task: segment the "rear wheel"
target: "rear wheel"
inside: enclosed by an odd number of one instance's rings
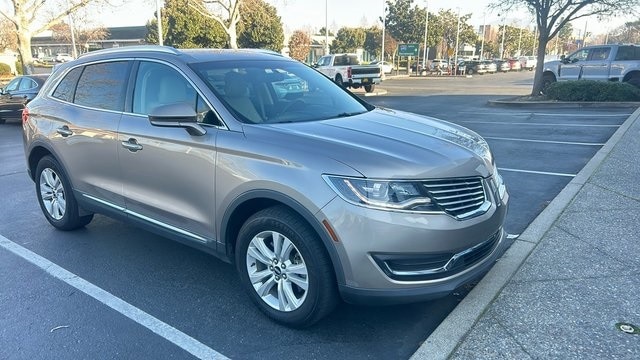
[[[79,212],[79,208],[73,193],[72,188],[61,165],[52,156],[45,156],[39,162],[36,169],[35,177],[36,189],[39,203],[44,214],[49,223],[60,230],[73,230],[87,225],[93,219],[93,214],[81,216]]]
[[[344,87],[343,79],[342,79],[341,75],[337,74],[335,78],[335,82],[338,86],[343,87]]]
[[[469,68],[466,70],[466,74],[471,75],[475,74],[474,73],[474,69],[473,68]]]
[[[375,84],[368,84],[370,85],[365,85],[364,88],[367,93],[370,93],[374,91],[375,89]]]
[[[556,79],[554,75],[549,73],[543,75],[542,84],[542,92],[545,93],[547,88],[551,85],[551,84],[556,82]]]
[[[259,211],[248,219],[240,230],[236,246],[236,264],[243,286],[256,305],[268,316],[276,321],[289,326],[298,327],[310,326],[331,312],[338,301],[335,278],[329,258],[318,236],[302,218],[284,206],[276,206]]]

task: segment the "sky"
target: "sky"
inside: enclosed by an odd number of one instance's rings
[[[373,25],[383,13],[384,0],[266,0],[278,9],[286,32],[291,32],[298,29],[306,30],[310,29],[314,30],[325,26],[325,13],[330,29],[334,30],[343,26],[350,26]],[[484,23],[497,25],[502,22],[498,11],[487,9],[492,0],[415,0],[414,4],[421,6],[428,6],[430,12],[437,12],[441,9],[451,9],[456,12],[459,8],[462,15],[472,13],[470,23],[477,28]],[[156,0],[125,0],[124,4],[112,12],[102,13],[103,24],[108,27],[144,25],[154,14]],[[605,21],[599,21],[595,18],[590,18],[586,20],[587,31],[596,34],[602,34],[633,19],[629,18],[619,17]],[[519,11],[514,11],[505,15],[507,24],[533,28],[533,18],[524,7]],[[576,20],[573,24],[574,29],[584,31],[585,25],[585,20]]]

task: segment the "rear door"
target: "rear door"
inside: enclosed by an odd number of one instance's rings
[[[117,129],[124,108],[125,94],[131,66],[131,61],[110,61],[90,64],[74,68],[67,73],[50,96],[58,100],[59,104],[48,109],[46,115],[52,123],[50,138],[59,154],[59,158],[67,171],[75,190],[83,197],[113,209],[124,210],[124,202],[117,155]]]
[[[131,216],[198,242],[205,242],[214,238],[215,196],[216,139],[218,127],[207,125],[213,115],[209,106],[198,92],[192,82],[187,79],[181,71],[167,63],[151,61],[140,61],[137,68],[133,93],[129,111],[123,115],[119,128],[118,148],[127,213]],[[148,116],[156,107],[179,102],[187,103],[197,111],[199,120],[208,131],[205,135],[191,135],[184,128],[172,127],[155,127],[150,122]]]
[[[610,46],[599,47],[591,48],[587,59],[584,63],[582,69],[582,79],[591,80],[606,80],[609,78],[611,50],[612,50]]]

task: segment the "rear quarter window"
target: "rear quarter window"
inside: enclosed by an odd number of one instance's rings
[[[615,61],[640,61],[640,46],[620,46],[616,55]]]
[[[82,72],[82,68],[80,67],[72,70],[62,79],[53,93],[52,97],[65,101],[69,102],[73,102],[75,87],[80,76]]]
[[[74,103],[85,106],[108,110],[119,111],[123,111],[126,94],[126,83],[129,76],[130,61],[117,61],[87,65],[79,78],[74,97]]]

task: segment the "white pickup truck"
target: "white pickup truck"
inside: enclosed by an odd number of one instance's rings
[[[551,83],[558,81],[569,80],[580,80],[578,79],[624,82],[640,87],[640,46],[636,45],[597,45],[584,47],[567,56],[563,56],[560,60],[545,62],[543,76],[543,87],[547,86]]]
[[[364,87],[366,92],[371,92],[375,90],[375,85],[381,83],[381,79],[382,71],[380,66],[376,65],[360,65],[357,54],[334,54],[321,57],[314,66],[317,70],[341,86],[355,88]]]

